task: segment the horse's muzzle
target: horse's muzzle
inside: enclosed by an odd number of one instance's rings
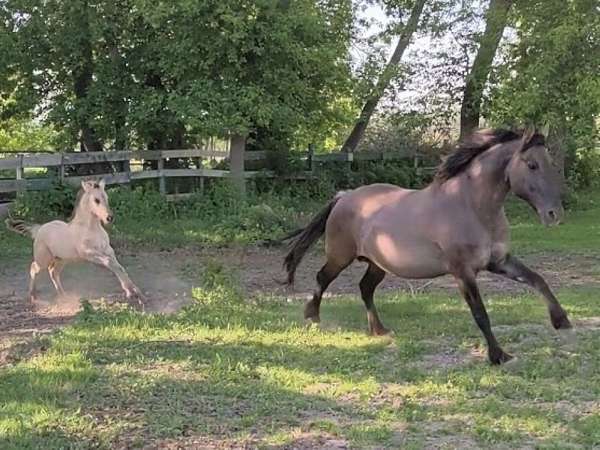
[[[562,217],[564,212],[562,206],[557,208],[551,208],[545,209],[539,212],[540,219],[544,226],[554,226],[560,224]]]

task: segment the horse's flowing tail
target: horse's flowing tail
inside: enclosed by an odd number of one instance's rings
[[[36,224],[29,224],[21,220],[16,220],[9,218],[5,220],[7,228],[12,231],[27,237],[35,238],[40,227],[40,225]]]
[[[311,246],[325,233],[327,219],[330,215],[333,208],[344,193],[338,193],[318,214],[314,216],[310,223],[303,229],[296,230],[288,235],[285,239],[295,237],[291,248],[284,261],[284,266],[287,272],[287,285],[293,285],[296,270],[302,259]]]

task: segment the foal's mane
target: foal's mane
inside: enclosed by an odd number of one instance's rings
[[[438,168],[435,177],[435,181],[444,182],[463,172],[468,166],[474,158],[494,146],[498,144],[509,142],[523,137],[525,130],[519,130],[515,131],[498,128],[496,129],[483,129],[475,132],[460,142],[455,150],[447,156]],[[535,132],[522,149],[525,150],[536,145],[545,145],[544,135]]]
[[[82,198],[85,192],[83,188],[80,188],[77,193],[76,198],[73,209],[69,218],[69,222],[73,220],[79,207]]]

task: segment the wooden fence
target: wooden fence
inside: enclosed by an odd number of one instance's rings
[[[236,150],[232,148],[232,152],[226,151],[197,149],[152,151],[118,151],[96,152],[18,154],[0,159],[0,194],[19,192],[30,190],[47,190],[55,181],[78,185],[85,176],[70,175],[67,168],[75,166],[103,163],[118,168],[108,173],[92,175],[104,178],[107,184],[126,184],[137,180],[158,179],[159,191],[166,194],[166,179],[174,177],[198,177],[202,183],[205,178],[220,178],[229,177],[243,184],[246,179],[261,177],[275,177],[274,173],[266,170],[254,171],[244,170],[244,161],[265,161],[268,156],[266,152],[259,151],[247,152],[242,148],[236,159],[242,161],[235,163],[232,153]],[[297,174],[292,178],[305,179],[314,176],[313,169],[321,163],[327,162],[378,161],[397,160],[411,158],[416,169],[419,164],[418,156],[396,152],[382,153],[346,153],[314,154],[307,152],[303,157],[306,161],[306,171]],[[220,160],[231,158],[231,170],[218,170],[203,167],[203,160]],[[191,168],[169,168],[169,160],[185,159],[194,161]],[[41,177],[25,177],[25,171],[32,168],[51,169]],[[147,165],[148,160],[154,162]],[[14,177],[9,175],[14,172]]]

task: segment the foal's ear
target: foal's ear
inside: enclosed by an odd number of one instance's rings
[[[106,183],[104,179],[101,179],[98,184],[100,189],[102,190],[106,189],[105,188]]]
[[[88,181],[84,180],[81,181],[81,186],[84,191],[84,192],[88,192],[93,188],[93,184]]]
[[[535,127],[531,126],[528,126],[524,131],[522,136],[521,143],[521,151],[525,151],[527,149],[527,145],[535,134],[536,132]]]

